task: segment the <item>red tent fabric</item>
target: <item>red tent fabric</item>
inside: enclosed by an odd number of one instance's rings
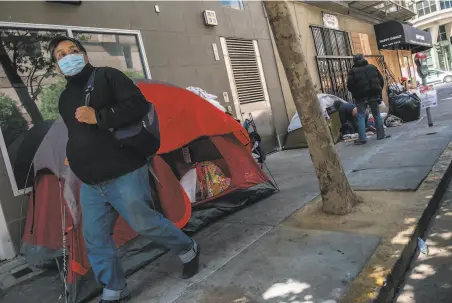
[[[137,84],[147,100],[154,104],[158,115],[161,137],[161,147],[152,162],[157,180],[151,179],[151,185],[155,193],[155,204],[159,206],[164,215],[181,229],[189,223],[194,211],[201,211],[206,207],[196,210],[197,206],[221,200],[231,204],[226,211],[221,208],[221,215],[243,207],[273,193],[276,189],[251,155],[248,135],[246,131],[238,122],[195,94],[187,90],[164,84],[145,81]],[[61,203],[67,204],[61,194],[62,183],[54,175],[46,174],[35,180],[35,195],[30,197],[27,221],[23,239],[23,252],[28,261],[32,259],[30,255],[39,253],[36,247],[41,247],[42,259],[53,255],[48,253],[62,248],[62,220]],[[210,199],[191,203],[179,180],[184,172],[180,167],[186,165],[182,153],[184,146],[189,148],[193,164],[207,160],[216,164],[231,181],[229,189]],[[77,277],[86,276],[90,267],[81,230],[81,224],[72,227],[72,219],[67,210],[66,219],[67,242],[69,253],[69,264],[68,281],[71,285],[77,281]],[[138,236],[120,217],[115,225],[114,240],[118,248],[125,246]],[[235,198],[227,199],[233,193]],[[203,213],[202,218],[208,218]],[[133,250],[137,250],[136,245]]]
[[[188,90],[156,82],[148,81],[144,81],[136,83],[146,98],[155,105],[157,113],[159,117],[160,131],[162,140],[158,154],[164,154],[176,150],[201,137],[208,137],[232,133],[245,145],[250,143],[249,137],[245,129],[232,117],[225,114],[202,98]]]

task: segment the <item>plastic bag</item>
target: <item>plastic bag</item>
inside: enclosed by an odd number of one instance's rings
[[[191,202],[196,202],[196,198],[197,178],[197,172],[195,168],[194,168],[192,169],[191,169],[181,178],[180,183],[187,195]]]
[[[204,90],[198,87],[194,87],[190,86],[190,87],[185,88],[203,98],[210,103],[220,110],[224,112],[226,112],[226,109],[215,99],[219,98],[215,95],[211,94]]]
[[[389,113],[400,118],[405,122],[408,122],[417,120],[420,118],[420,114],[421,102],[418,96],[414,94],[403,93],[395,96],[390,97],[389,102]]]

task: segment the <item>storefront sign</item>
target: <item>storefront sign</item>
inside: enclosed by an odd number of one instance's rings
[[[339,24],[338,17],[335,15],[327,13],[322,13],[323,15],[323,19],[324,27],[334,29],[339,30]]]
[[[395,21],[387,21],[387,22],[375,25],[374,27],[377,40],[377,45],[379,49],[396,49],[400,46],[406,46],[411,49],[415,49],[417,52],[426,50],[432,48],[432,41],[431,34],[422,30],[412,27],[412,26]]]
[[[435,107],[438,105],[437,100],[437,92],[433,87],[433,85],[428,85],[430,86],[425,86],[420,88],[420,90],[421,108],[423,109],[431,107]]]

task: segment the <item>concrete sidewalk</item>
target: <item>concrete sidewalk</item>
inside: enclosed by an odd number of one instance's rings
[[[189,280],[179,279],[180,267],[171,256],[165,256],[129,278],[129,286],[134,294],[132,302],[186,303],[191,302],[221,303],[244,302],[319,302],[326,303],[338,302],[354,279],[358,275],[381,241],[381,237],[376,233],[359,231],[365,226],[355,226],[356,229],[324,228],[315,224],[308,226],[295,224],[297,211],[318,195],[318,184],[307,149],[275,153],[268,158],[268,164],[280,187],[281,192],[216,223],[194,236],[203,248],[201,273]],[[435,162],[452,138],[452,126],[448,126],[447,119],[452,118],[450,114],[437,117],[435,128],[426,128],[423,120],[390,130],[394,137],[383,141],[369,140],[368,144],[363,146],[341,143],[337,146],[343,165],[354,188],[362,190],[380,190],[415,191],[430,171]],[[373,201],[376,208],[387,207],[388,212],[394,211],[393,220],[402,220],[396,210],[387,203],[395,193],[386,192],[382,199]],[[414,197],[414,193],[410,196],[399,196],[397,205],[402,207]],[[379,192],[369,192],[366,197],[379,196]],[[386,212],[380,210],[379,215],[384,217]],[[291,220],[285,220],[292,215]]]

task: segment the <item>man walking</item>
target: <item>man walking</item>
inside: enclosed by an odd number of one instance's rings
[[[367,106],[369,106],[375,121],[377,136],[377,140],[385,139],[390,137],[390,135],[385,135],[385,132],[382,119],[380,115],[379,105],[382,101],[382,92],[384,85],[384,81],[383,77],[377,68],[366,60],[362,54],[358,54],[353,57],[354,64],[348,75],[347,87],[352,94],[358,110],[358,130],[359,138],[354,143],[358,145],[365,144],[367,141],[365,121]]]
[[[150,208],[151,196],[146,159],[133,149],[121,146],[115,139],[110,129],[117,129],[140,121],[148,111],[149,104],[131,79],[116,69],[107,67],[97,68],[94,80],[94,89],[90,95],[90,106],[85,106],[85,87],[95,68],[89,63],[86,50],[78,40],[67,37],[56,37],[49,45],[49,50],[59,72],[65,76],[67,84],[59,99],[59,111],[68,129],[67,158],[71,169],[83,183],[80,194],[83,222],[83,233],[91,266],[98,282],[104,287],[101,303],[114,302],[125,302],[130,296],[112,235],[116,220],[120,214],[135,231],[152,239],[154,243],[168,248],[183,261],[183,278],[190,278],[198,272],[199,262],[199,249],[195,242],[159,213]]]

